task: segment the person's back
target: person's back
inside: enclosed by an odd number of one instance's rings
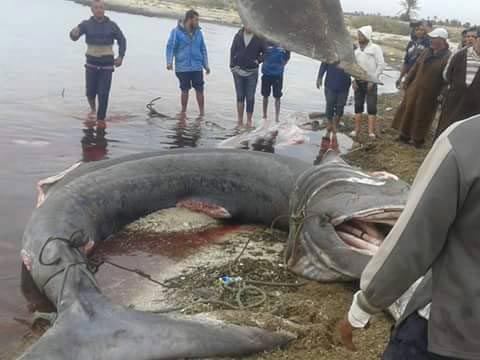
[[[264,57],[264,61],[262,65],[262,95],[264,99],[263,102],[263,118],[267,120],[268,110],[268,101],[273,89],[273,96],[275,99],[275,116],[276,122],[279,122],[281,100],[280,100],[283,95],[283,78],[286,64],[290,59],[290,52],[276,44],[271,43],[266,46]]]
[[[279,46],[274,44],[269,44],[266,48],[264,56],[264,61],[262,65],[262,74],[269,76],[282,76],[284,73],[285,67],[290,58],[290,52]]]

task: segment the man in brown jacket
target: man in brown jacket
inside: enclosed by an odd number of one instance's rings
[[[399,140],[405,143],[412,141],[416,147],[423,147],[427,134],[430,129],[438,108],[438,99],[444,85],[443,72],[447,64],[450,55],[449,46],[447,42],[448,36],[448,32],[444,29],[439,28],[429,33],[431,44],[431,48],[425,50],[407,76],[405,83],[406,91],[405,96],[396,114],[392,127],[400,131],[400,135]]]
[[[463,120],[480,113],[480,32],[478,29],[476,33],[477,37],[473,46],[467,47],[456,53],[450,60],[444,72],[444,80],[448,83],[449,87],[443,107],[436,135],[437,137],[448,127],[455,122]]]

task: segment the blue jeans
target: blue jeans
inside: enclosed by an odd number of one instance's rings
[[[257,88],[258,76],[258,72],[248,76],[241,76],[234,73],[233,75],[234,79],[236,92],[237,96],[237,102],[243,104],[246,100],[246,113],[253,113],[254,109],[256,88]]]
[[[326,107],[326,116],[328,120],[333,120],[335,116],[342,117],[344,114],[344,110],[348,97],[349,89],[342,91],[335,91],[325,87]]]
[[[384,360],[454,360],[454,358],[445,357],[433,354],[428,351],[428,322],[415,313],[409,317],[397,328],[393,332],[386,350],[382,358]]]

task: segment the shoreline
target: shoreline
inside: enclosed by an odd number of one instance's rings
[[[150,17],[178,19],[183,17],[186,11],[192,8],[178,3],[165,1],[150,1],[149,3],[136,0],[105,0],[107,10],[111,11],[143,16]],[[235,27],[241,25],[241,20],[236,11],[202,7],[194,7],[200,14],[202,22],[217,24]],[[66,0],[84,6],[89,6],[92,0]]]

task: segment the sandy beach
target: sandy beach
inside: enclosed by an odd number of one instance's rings
[[[106,0],[105,2],[109,10],[153,17],[163,17],[179,19],[183,17],[185,12],[192,7],[185,2],[175,1],[145,0]],[[241,21],[237,12],[233,9],[224,9],[208,7],[195,6],[195,8],[201,15],[202,21],[223,24],[236,25],[240,25]],[[79,4],[90,5],[90,0],[68,0]]]

